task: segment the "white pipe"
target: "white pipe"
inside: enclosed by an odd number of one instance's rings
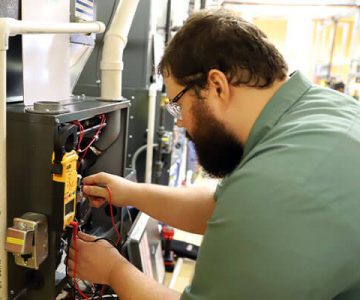
[[[9,36],[14,36],[20,34],[34,33],[43,34],[49,33],[53,34],[60,33],[91,33],[89,32],[98,33],[102,33],[105,29],[105,25],[101,22],[95,22],[73,23],[55,23],[45,22],[25,21],[21,21],[10,18],[0,18],[0,27],[4,28]]]
[[[139,0],[121,0],[117,8],[112,22],[104,38],[104,43],[100,67],[101,71],[101,98],[104,100],[122,100],[122,81],[123,59],[123,52],[127,42],[127,38],[132,21],[134,17]]]
[[[0,123],[0,208],[0,300],[5,300],[8,296],[7,263],[7,254],[5,250],[5,237],[7,226],[7,216],[6,163],[6,52],[8,48],[8,44],[9,36],[14,36],[19,34],[32,33],[85,33],[94,32],[99,33],[105,31],[105,25],[100,22],[76,23],[54,23],[54,24],[38,22],[19,21],[11,18],[0,18]]]
[[[4,300],[7,299],[8,284],[7,281],[7,253],[5,250],[5,240],[7,225],[7,213],[6,176],[6,47],[0,47],[0,123],[0,191],[0,300]]]
[[[157,84],[153,83],[149,85],[149,95],[148,93],[149,98],[148,115],[147,138],[147,146],[146,161],[145,178],[145,182],[147,183],[151,183],[152,179],[152,168],[153,156],[154,138],[155,124],[156,102],[156,96],[157,90],[156,85]]]

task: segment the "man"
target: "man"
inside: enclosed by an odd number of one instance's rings
[[[168,46],[159,67],[163,75],[170,99],[169,110],[177,119],[177,125],[185,127],[195,145],[200,163],[211,175],[224,178],[215,193],[203,188],[174,188],[129,182],[122,178],[103,173],[84,178],[84,192],[92,197],[93,206],[101,206],[107,196],[107,190],[93,185],[107,184],[113,192],[114,203],[119,206],[130,205],[135,206],[153,217],[175,227],[195,233],[203,233],[204,237],[192,283],[181,295],[148,279],[125,260],[106,242],[90,242],[93,238],[80,233],[78,244],[78,277],[92,281],[111,285],[121,299],[268,299],[280,300],[315,299],[360,299],[360,107],[353,99],[331,90],[312,85],[299,71],[287,76],[287,66],[281,55],[260,30],[235,15],[225,11],[205,12],[194,13],[177,33]],[[70,250],[69,269],[72,275],[74,251]]]

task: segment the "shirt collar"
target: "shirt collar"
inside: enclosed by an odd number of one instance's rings
[[[264,108],[255,122],[244,148],[243,159],[256,145],[275,125],[287,110],[299,100],[302,96],[313,84],[299,71],[296,71],[291,74],[289,79],[284,83],[276,93],[269,101]]]

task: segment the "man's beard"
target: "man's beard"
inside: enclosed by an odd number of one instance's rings
[[[187,134],[188,138],[193,141],[198,156],[199,162],[206,172],[213,177],[222,178],[231,173],[239,165],[243,152],[243,147],[237,140],[234,134],[228,131],[223,124],[219,122],[209,110],[205,103],[199,103],[199,106],[193,108],[194,124],[194,128],[191,135]]]

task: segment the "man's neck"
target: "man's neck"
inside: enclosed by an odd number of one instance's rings
[[[232,97],[236,101],[232,101],[232,108],[226,113],[228,114],[226,123],[230,130],[232,130],[242,145],[245,145],[247,141],[254,124],[260,115],[266,105],[275,94],[286,81],[287,79],[280,81],[275,81],[271,87],[263,89],[240,86],[241,87],[233,87],[233,93]]]

